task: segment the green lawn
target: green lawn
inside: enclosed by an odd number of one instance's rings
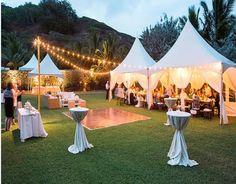
[[[230,118],[230,125],[220,126],[218,118],[211,120],[206,120],[202,118],[192,118],[184,133],[188,148],[190,158],[197,161],[200,165],[192,168],[176,166],[169,166],[167,155],[174,133],[174,129],[163,125],[166,117],[164,112],[154,111],[127,106],[117,106],[115,100],[109,103],[103,99],[106,94],[100,93],[84,93],[79,96],[87,101],[89,109],[112,107],[120,108],[124,110],[141,114],[151,117],[150,120],[142,121],[109,128],[94,130],[90,131],[86,130],[87,137],[90,143],[94,145],[92,149],[76,155],[71,154],[66,150],[73,142],[75,126],[74,122],[62,114],[67,108],[56,110],[49,110],[43,107],[41,113],[46,131],[49,134],[47,138],[33,138],[28,140],[24,143],[20,142],[18,128],[11,132],[2,132],[1,140],[2,146],[2,183],[15,183],[19,184],[34,183],[115,183],[203,183],[236,183],[236,118]],[[36,108],[36,97],[27,95],[22,99],[26,100],[30,100]],[[2,128],[4,128],[4,110],[2,105]]]

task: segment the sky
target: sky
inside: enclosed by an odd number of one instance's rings
[[[172,16],[176,18],[187,14],[189,6],[195,5],[196,9],[199,5],[201,0],[68,0],[71,4],[73,9],[75,9],[77,14],[79,17],[86,16],[95,19],[108,25],[120,32],[126,33],[135,36],[142,34],[142,32],[146,27],[153,26],[159,21],[161,16],[166,12],[168,16]],[[12,7],[16,7],[25,3],[26,2],[31,2],[34,4],[38,4],[41,0],[2,0],[5,4]],[[205,0],[210,8],[212,8],[211,4],[212,0]],[[234,11],[236,15],[236,4],[235,6]]]

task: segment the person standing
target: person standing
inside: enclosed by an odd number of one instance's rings
[[[12,122],[13,124],[14,112],[14,94],[15,96],[13,89],[13,83],[11,82],[9,82],[5,91],[4,91],[5,107],[5,112],[6,120],[5,124],[6,122],[5,129],[7,131],[9,131],[11,127]]]
[[[24,89],[23,91],[21,80],[17,80],[17,108],[22,108],[22,96],[24,93]]]
[[[110,98],[109,97],[109,93],[110,87],[109,81],[107,81],[105,86],[106,92],[106,99]]]

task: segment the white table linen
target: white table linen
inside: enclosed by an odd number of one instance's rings
[[[170,159],[168,162],[169,165],[180,165],[193,167],[192,166],[198,165],[198,163],[196,161],[192,160],[190,160],[188,155],[186,142],[185,141],[183,133],[183,130],[187,125],[189,121],[191,114],[186,112],[176,111],[168,111],[167,114],[169,120],[172,126],[176,129],[168,155],[167,155]]]
[[[22,142],[26,141],[24,140],[31,137],[47,137],[48,134],[45,130],[43,126],[43,124],[40,113],[36,110],[34,108],[34,111],[29,111],[28,109],[22,108],[18,108],[18,121],[20,132],[20,138]]]
[[[168,108],[168,111],[172,111],[174,106],[175,106],[176,102],[177,102],[177,98],[172,98],[168,97],[170,98],[164,98],[164,101]],[[168,117],[167,118],[167,122],[163,125],[169,126],[170,124]]]
[[[74,154],[76,154],[80,152],[82,152],[86,149],[91,148],[94,146],[88,142],[83,126],[81,125],[81,121],[84,119],[87,114],[89,109],[87,108],[78,107],[76,108],[72,108],[71,107],[70,112],[73,118],[76,122],[76,127],[74,139],[74,144],[69,147],[68,150],[70,152]]]

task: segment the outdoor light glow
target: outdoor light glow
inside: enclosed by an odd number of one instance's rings
[[[102,60],[88,56],[83,55],[79,54],[77,54],[74,52],[69,51],[62,48],[57,47],[41,41],[38,43],[41,43],[43,49],[47,50],[50,53],[59,60],[74,68],[79,70],[84,73],[90,74],[91,76],[96,75],[106,75],[110,73],[110,71],[104,72],[95,72],[88,69],[83,69],[85,68],[80,67],[69,60],[65,58],[61,55],[60,56],[60,52],[62,53],[66,52],[69,55],[73,56],[82,57],[82,59],[85,59],[89,61],[95,61],[101,64],[101,63],[106,64],[106,63],[113,64],[114,66],[118,65],[117,63],[104,60]],[[36,40],[36,42],[38,41],[40,40]]]

